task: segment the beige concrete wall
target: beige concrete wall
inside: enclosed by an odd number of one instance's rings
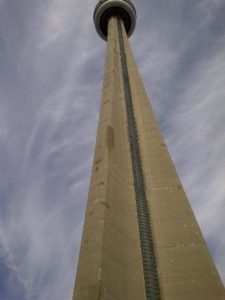
[[[126,124],[125,99],[124,101],[122,82],[120,71],[120,61],[117,34],[117,24],[115,20],[110,20],[103,91],[100,116],[92,174],[87,207],[79,260],[73,300],[130,300],[145,299],[145,295],[143,274],[136,211],[136,206],[133,185],[132,173]]]
[[[135,115],[139,140],[139,144],[145,181],[146,191],[153,232],[162,299],[167,300],[220,300],[225,299],[225,294],[223,285],[210,255],[200,229],[187,199],[180,181],[173,164],[150,105],[137,69],[125,31],[123,30],[125,42],[131,88]]]

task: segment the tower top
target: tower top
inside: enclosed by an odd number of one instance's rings
[[[99,35],[105,40],[107,39],[107,34],[108,22],[111,16],[117,16],[119,17],[123,20],[124,24],[128,37],[130,37],[133,32],[135,28],[136,22],[136,11],[134,6],[130,0],[100,0],[96,6],[93,17],[96,29]]]

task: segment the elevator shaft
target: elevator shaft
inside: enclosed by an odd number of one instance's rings
[[[145,185],[140,154],[137,129],[134,111],[128,70],[123,35],[123,29],[122,31],[123,24],[121,20],[117,19],[120,55],[122,74],[127,116],[130,147],[133,175],[135,193],[137,210],[138,221],[143,265],[145,284],[146,296],[146,300],[160,300],[160,293],[154,248],[152,235],[150,218],[148,208],[145,190]]]

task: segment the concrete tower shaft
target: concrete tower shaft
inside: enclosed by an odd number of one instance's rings
[[[136,13],[131,1],[103,0],[98,3],[94,13],[95,26],[100,36],[107,40],[107,48],[103,88],[99,121],[93,165],[84,225],[74,291],[73,300],[211,300],[225,300],[224,288],[185,193],[161,133],[146,93],[127,37],[135,26]],[[126,23],[130,17],[131,23]]]
[[[115,16],[119,18],[124,21],[123,22],[128,36],[129,38],[133,32],[135,28],[136,22],[136,11],[134,6],[130,0],[100,0],[96,6],[93,17],[94,19],[95,26],[98,33],[104,40],[107,40],[108,29],[108,25],[109,19],[113,16]]]
[[[120,300],[145,300],[145,291],[138,225],[132,171],[132,167],[127,130],[127,121],[120,58],[118,39],[118,26],[116,18],[111,17],[108,24],[107,48],[104,80],[101,105],[94,158],[83,232],[76,278],[73,300],[109,300],[113,299]],[[122,34],[126,34],[124,28]]]

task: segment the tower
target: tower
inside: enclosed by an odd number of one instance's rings
[[[135,30],[136,16],[135,6],[129,0],[100,0],[94,11],[94,19],[96,30],[103,39],[107,41],[107,50],[103,90],[100,115],[92,173],[76,279],[73,300],[217,300],[225,299],[224,288],[210,255],[205,242],[187,199],[152,111],[129,44],[128,38]]]

